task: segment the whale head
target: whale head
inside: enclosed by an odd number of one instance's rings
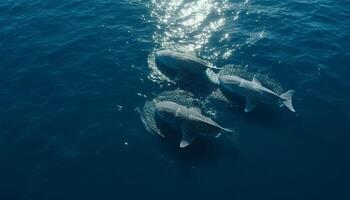
[[[225,87],[232,88],[239,87],[240,83],[241,85],[242,80],[241,78],[237,76],[227,75],[222,75],[224,76],[220,76],[219,79],[220,85],[224,86]]]
[[[158,65],[168,66],[170,65],[171,67],[171,63],[172,63],[174,59],[173,56],[174,52],[170,50],[160,50],[155,53],[155,60]]]
[[[173,102],[167,101],[162,101],[155,104],[155,110],[158,115],[163,118],[174,117],[176,114],[177,110],[179,107],[179,105]]]

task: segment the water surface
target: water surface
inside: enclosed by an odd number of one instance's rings
[[[350,177],[349,137],[350,85],[349,72],[350,54],[350,3],[346,0],[283,1],[269,0],[194,0],[122,0],[118,1],[102,0],[56,0],[46,1],[2,0],[0,7],[0,199],[143,199],[147,197],[170,199],[350,199],[348,181]],[[174,49],[197,55],[219,67],[227,65],[236,66],[246,70],[248,78],[253,73],[263,74],[280,84],[284,90],[293,89],[297,91],[294,98],[295,115],[284,108],[260,107],[252,114],[244,114],[242,106],[225,103],[215,88],[186,87],[186,84],[178,85],[159,71],[154,62],[154,51],[165,48]],[[150,134],[144,127],[139,115],[135,110],[165,91],[173,91],[181,86],[182,90],[191,90],[203,103],[206,113],[225,126],[237,128],[240,132],[239,147],[234,146],[223,137],[216,140],[204,139],[194,143],[187,149],[179,149],[176,142]]]

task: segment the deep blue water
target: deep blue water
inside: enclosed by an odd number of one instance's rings
[[[284,1],[270,0],[195,0],[149,0],[83,0],[1,0],[0,8],[0,199],[6,200],[17,199],[146,199],[267,199],[350,199],[349,181],[350,177],[350,68],[350,2],[346,0],[288,0]],[[162,92],[175,90],[179,86],[160,74],[152,60],[155,50],[165,48],[189,50],[217,66],[232,64],[243,66],[249,71],[266,74],[281,84],[283,88],[297,90],[294,99],[295,114],[283,109],[259,108],[251,114],[244,114],[241,108],[218,109],[217,120],[224,125],[237,128],[240,133],[239,146],[233,146],[223,138],[198,141],[188,148],[179,150],[176,141],[172,142],[149,133],[143,125],[136,110]],[[199,97],[205,100],[205,94],[200,92]]]

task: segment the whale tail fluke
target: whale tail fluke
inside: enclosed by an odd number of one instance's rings
[[[292,103],[292,97],[295,92],[294,90],[290,90],[286,92],[281,95],[281,97],[283,100],[283,105],[287,107],[290,111],[295,112],[295,110]]]
[[[239,139],[240,135],[236,128],[226,128],[220,127],[221,130],[227,133],[228,134],[226,134],[229,139],[235,146],[238,146],[239,142]],[[217,137],[218,137],[222,134],[220,133]]]
[[[231,129],[220,127],[221,129],[222,130],[229,133],[233,133],[236,131]]]

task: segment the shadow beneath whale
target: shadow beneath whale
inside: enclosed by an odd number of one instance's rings
[[[215,165],[215,161],[217,161],[220,156],[230,154],[234,163],[239,154],[238,148],[234,145],[230,145],[219,138],[200,136],[195,139],[188,147],[184,148],[180,148],[179,146],[181,139],[181,131],[179,128],[171,126],[167,123],[163,121],[160,117],[155,117],[157,125],[161,132],[165,137],[158,137],[162,148],[165,153],[173,159],[177,161],[184,170],[189,170],[195,165]]]

